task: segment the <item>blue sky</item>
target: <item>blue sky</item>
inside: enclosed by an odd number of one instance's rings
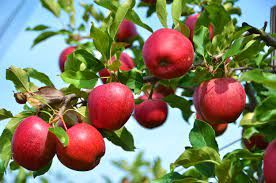
[[[36,33],[27,32],[23,30],[28,26],[33,26],[41,23],[55,27],[60,26],[60,22],[45,10],[34,0],[29,0],[26,8],[20,11],[11,26],[0,41],[0,47],[2,51],[0,51],[0,85],[2,89],[0,97],[0,108],[5,108],[12,111],[15,114],[21,110],[21,106],[17,105],[13,97],[14,88],[11,82],[5,80],[5,71],[10,65],[14,65],[18,67],[32,67],[49,75],[52,81],[60,88],[65,85],[59,77],[58,58],[61,51],[66,45],[61,37],[54,37],[39,45],[32,49],[30,49],[32,42],[36,35]],[[113,178],[111,179],[118,183],[123,174],[116,168],[111,165],[110,161],[119,159],[132,160],[139,151],[144,150],[146,159],[153,161],[158,156],[162,158],[164,167],[168,170],[170,163],[174,161],[183,151],[185,146],[189,146],[188,134],[192,126],[187,123],[182,119],[180,111],[176,109],[170,109],[167,121],[163,126],[154,130],[147,130],[141,127],[131,117],[126,126],[132,133],[134,137],[137,150],[134,152],[126,152],[106,141],[106,154],[102,159],[100,165],[93,170],[88,172],[79,172],[73,171],[65,167],[55,158],[53,165],[50,170],[46,175],[50,180],[55,181],[56,177],[55,175],[61,173],[66,175],[67,179],[62,181],[67,182],[69,180],[72,182],[94,182],[103,183],[102,175],[106,175]],[[239,24],[244,21],[257,27],[263,27],[264,21],[269,21],[270,13],[270,7],[276,4],[276,0],[241,0],[238,4],[242,9],[243,15],[240,17]],[[230,124],[228,129],[225,134],[217,138],[220,147],[241,137],[241,128],[234,124]],[[140,8],[138,12],[142,19],[155,30],[162,27],[155,15],[148,19],[145,19],[146,9]],[[4,5],[0,7],[0,23],[6,17],[7,13],[11,12],[15,5],[19,0],[14,1],[5,1]],[[145,39],[151,34],[145,30],[138,28],[138,31]],[[239,143],[236,144],[220,153],[225,154],[226,152],[240,147]],[[0,123],[0,134],[6,123],[5,121]],[[8,175],[8,182],[12,182],[14,176]],[[29,182],[36,182],[34,179]]]

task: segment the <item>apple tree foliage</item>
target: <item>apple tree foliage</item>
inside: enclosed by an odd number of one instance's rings
[[[117,81],[127,85],[137,96],[151,87],[150,81],[158,82],[168,87],[182,91],[180,95],[173,94],[162,99],[171,107],[181,110],[184,121],[194,117],[192,109],[192,96],[195,88],[202,82],[213,78],[226,76],[235,78],[244,85],[247,95],[247,104],[240,124],[244,129],[243,138],[248,139],[255,134],[262,134],[268,142],[276,138],[276,81],[275,68],[271,66],[272,53],[275,49],[275,34],[270,34],[265,32],[266,25],[260,30],[245,23],[238,27],[237,20],[242,11],[235,4],[237,0],[158,0],[152,4],[146,3],[139,0],[95,0],[89,4],[83,3],[78,4],[83,8],[82,14],[76,11],[74,0],[40,0],[43,7],[58,19],[64,20],[64,26],[60,28],[41,24],[34,27],[28,27],[26,31],[36,31],[38,35],[33,42],[33,47],[54,36],[63,36],[66,43],[77,47],[76,51],[68,56],[64,72],[59,75],[68,86],[60,89],[65,96],[60,94],[48,76],[32,68],[20,68],[12,66],[6,70],[6,79],[12,81],[17,92],[15,96],[17,101],[27,101],[19,114],[13,114],[10,110],[0,109],[0,120],[10,119],[0,137],[0,179],[4,179],[5,172],[19,169],[18,177],[25,180],[28,175],[38,176],[43,174],[49,170],[50,166],[46,167],[39,171],[31,173],[27,173],[12,160],[11,149],[11,139],[17,125],[26,117],[38,114],[46,121],[53,121],[60,105],[72,95],[75,99],[70,101],[70,107],[65,109],[75,113],[85,121],[88,120],[86,103],[89,91],[94,88],[100,78],[97,74],[100,70],[106,67],[114,72],[108,81]],[[169,172],[163,176],[153,181],[157,183],[182,182],[198,182],[203,183],[209,180],[223,183],[240,182],[244,183],[261,181],[263,177],[262,164],[264,150],[254,150],[250,151],[245,148],[239,149],[229,152],[223,157],[221,156],[213,128],[208,124],[195,120],[193,129],[189,133],[191,147],[185,147],[185,151],[171,163]],[[147,18],[156,13],[163,27],[176,29],[189,38],[189,30],[184,22],[187,17],[195,13],[200,13],[195,29],[193,39],[195,51],[195,58],[193,66],[187,74],[179,78],[168,80],[160,80],[152,76],[144,64],[142,56],[143,38],[138,34],[130,43],[116,42],[116,35],[120,24],[125,18],[131,21],[137,26],[150,32],[154,32],[152,28],[144,22],[136,12],[137,8],[147,8]],[[135,151],[136,145],[130,131],[124,127],[119,130],[112,132],[102,130],[101,132],[105,138],[126,151]],[[115,61],[111,64],[107,64],[107,60],[114,56],[117,60],[126,46],[133,53],[136,67],[129,72],[119,71],[120,63]],[[55,134],[65,146],[68,142],[68,137],[63,129],[54,125],[50,131]],[[211,23],[214,28],[214,37],[210,41],[208,28]],[[126,162],[113,162],[119,167],[124,167]],[[75,21],[79,15],[82,19],[81,23]],[[174,24],[167,24],[170,18]],[[169,13],[170,10],[172,17],[168,17]],[[144,166],[150,166],[146,162]],[[184,172],[179,169],[185,168]]]

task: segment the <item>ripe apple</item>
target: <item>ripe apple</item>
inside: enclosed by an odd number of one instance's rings
[[[266,149],[267,145],[268,147],[268,142],[266,142],[264,136],[261,134],[255,134],[251,136],[249,140],[245,139],[243,139],[243,142],[246,148],[249,150],[262,149],[260,150]]]
[[[243,87],[239,82],[232,78],[217,78],[201,83],[199,87],[195,90],[193,102],[197,111],[202,117],[206,121],[211,124],[226,123],[234,122],[239,116],[244,109],[246,100],[246,94]]]
[[[57,156],[61,163],[67,167],[74,170],[81,171],[87,171],[92,169],[98,165],[102,156],[105,154],[105,144],[102,135],[92,126],[86,123],[79,123],[67,130],[67,132],[69,139],[69,143],[65,148],[59,141],[57,144]]]
[[[119,68],[121,69],[119,70],[125,71],[129,71],[135,67],[135,64],[133,60],[128,54],[123,52],[123,54],[122,52],[119,59],[121,64]],[[105,68],[100,71],[99,72],[100,77],[109,77],[110,75],[110,73],[107,68]],[[102,82],[105,84],[107,82],[107,78],[101,78]],[[111,62],[110,64],[115,61],[115,57],[112,57],[110,62]]]
[[[264,157],[264,172],[265,182],[268,183],[275,183],[276,181],[276,176],[275,172],[276,168],[276,155],[275,157],[276,151],[276,140],[272,140],[274,141],[270,142],[265,152]]]
[[[131,115],[134,108],[134,97],[131,90],[126,86],[120,83],[116,82],[105,84],[97,87],[89,94],[88,101],[88,110],[90,119],[92,123],[96,128],[108,130],[112,131],[120,129],[127,121]]]
[[[165,97],[161,94],[156,92],[153,92],[152,99],[161,99]],[[149,94],[147,93],[145,93],[145,95],[139,97],[140,100],[147,100],[149,98]]]
[[[189,39],[179,32],[175,30],[166,28],[164,29],[160,29],[152,34],[147,40],[144,45],[142,52],[145,64],[152,74],[157,77],[163,79],[170,79],[180,77],[190,70],[194,57],[194,51],[193,46]]]
[[[199,14],[196,14],[192,15],[188,17],[187,18],[185,22],[186,26],[190,29],[190,37],[189,37],[192,42],[193,42],[194,28],[195,30],[197,19],[198,21],[198,17],[201,15]],[[211,40],[214,36],[213,29],[213,27],[210,23],[209,28],[210,38]]]
[[[59,66],[61,71],[63,72],[64,70],[64,66],[67,59],[68,54],[69,55],[76,50],[76,47],[72,46],[69,47],[63,50],[59,58]]]
[[[127,42],[127,43],[129,42],[138,35],[135,24],[128,20],[124,19],[121,23],[118,29],[117,36],[117,41],[122,42]]]
[[[167,104],[163,101],[154,99],[146,99],[141,103],[135,106],[135,110],[134,115],[135,119],[137,120],[139,124],[146,128],[152,129],[160,126],[165,122],[167,118],[168,110]]]
[[[27,169],[32,171],[36,171],[46,166],[53,158],[55,154],[56,150],[56,137],[47,130],[51,126],[43,120],[37,116],[31,116],[24,119],[19,125],[16,129],[12,139],[12,151],[13,159],[21,166]]]
[[[218,136],[222,135],[226,130],[228,126],[228,125],[227,123],[223,123],[221,124],[210,124],[214,130],[215,131],[215,135]],[[205,121],[204,120],[204,118],[203,120],[199,113],[196,113],[196,119],[201,120]]]

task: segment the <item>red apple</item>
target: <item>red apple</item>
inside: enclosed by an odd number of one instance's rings
[[[132,58],[126,53],[121,53],[120,57],[119,59],[121,64],[119,68],[121,69],[119,70],[125,71],[129,71],[135,67],[135,64]],[[109,77],[110,75],[110,73],[107,68],[105,68],[100,71],[99,72],[100,77]],[[101,78],[102,82],[105,84],[107,82],[107,78]],[[115,61],[115,57],[112,57],[110,63],[110,64]]]
[[[265,152],[264,157],[264,175],[266,183],[275,183],[276,181],[276,176],[275,172],[276,168],[276,155],[275,157],[276,151],[276,140],[272,140],[274,141],[270,142]]]
[[[251,136],[249,140],[245,139],[243,139],[243,142],[246,148],[249,150],[262,149],[260,150],[266,149],[267,145],[268,147],[268,142],[266,142],[264,136],[261,134],[255,134]]]
[[[36,171],[46,166],[53,158],[55,154],[56,150],[56,138],[53,134],[48,131],[50,125],[43,120],[37,116],[31,116],[24,119],[19,125],[16,129],[12,139],[12,151],[13,159],[21,166],[27,169],[32,171]]]
[[[87,171],[92,169],[98,165],[102,156],[105,154],[105,144],[102,135],[92,126],[86,123],[79,123],[67,130],[67,132],[69,139],[69,143],[65,148],[59,141],[57,144],[57,154],[58,158],[63,165],[74,170],[81,171]]]
[[[97,128],[108,130],[112,130],[111,131],[120,129],[128,120],[134,108],[134,98],[131,90],[126,86],[120,83],[114,82],[96,87],[89,95],[88,100],[88,110],[90,119],[93,125]]]
[[[194,51],[193,46],[189,39],[187,39],[184,35],[177,31],[172,29],[160,29],[152,34],[147,40],[144,45],[142,52],[145,64],[152,74],[157,77],[163,79],[170,79],[180,77],[190,70],[194,57]]]
[[[226,130],[228,126],[228,125],[227,123],[223,123],[221,124],[210,124],[214,130],[215,131],[215,135],[218,136],[222,135]],[[196,112],[196,119],[204,121],[198,112],[197,114]]]
[[[138,35],[135,24],[130,21],[125,19],[125,20],[122,21],[119,27],[117,34],[117,40],[120,42],[130,42],[134,37]]]
[[[194,97],[194,104],[196,109],[201,116],[206,121],[211,124],[226,123],[234,122],[240,115],[244,109],[246,100],[246,94],[243,87],[239,82],[232,78],[217,78],[201,83],[197,90],[195,90]]]
[[[59,58],[59,66],[61,71],[63,72],[64,70],[64,66],[67,59],[67,56],[71,54],[71,53],[75,51],[76,47],[70,46],[72,47],[69,47],[63,50]]]
[[[185,22],[186,26],[190,29],[190,37],[189,37],[192,42],[193,40],[194,30],[196,26],[196,23],[200,14],[195,14],[193,15],[192,15],[188,17],[187,18]],[[213,25],[212,27],[211,23],[209,27],[210,39],[212,39],[214,35],[213,32]]]
[[[153,92],[152,99],[161,99],[165,97],[161,94],[156,92]],[[147,100],[149,98],[149,94],[147,93],[144,95],[139,97],[140,100]]]
[[[137,120],[139,124],[146,128],[150,128],[150,129],[161,126],[165,121],[166,121],[168,112],[168,108],[166,103],[160,100],[151,99],[149,100],[145,100],[141,103],[135,106],[135,110],[134,115],[135,119]]]

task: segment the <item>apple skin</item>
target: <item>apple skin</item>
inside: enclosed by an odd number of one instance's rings
[[[261,149],[262,150],[266,149],[267,145],[268,147],[268,142],[266,142],[264,136],[261,134],[255,134],[251,136],[249,140],[245,139],[243,139],[243,142],[246,148],[249,150]]]
[[[164,101],[153,99],[148,99],[150,100],[145,100],[141,103],[135,106],[135,109],[134,116],[138,123],[144,127],[147,128],[151,129],[154,128],[161,126],[166,121],[168,113],[168,109],[167,105]]]
[[[192,64],[194,59],[194,49],[192,44],[189,39],[179,32],[175,30],[166,28],[164,29],[160,29],[155,32],[148,38],[143,47],[142,52],[145,64],[152,74],[157,77],[163,79],[170,79],[179,77],[183,75],[190,70]]]
[[[117,40],[117,41],[122,42],[127,42],[127,43],[131,41],[134,37],[138,35],[135,24],[128,20],[124,19],[121,23],[118,29],[117,36],[116,34]]]
[[[268,183],[275,183],[276,181],[276,176],[275,172],[276,168],[276,155],[275,157],[276,151],[276,140],[272,140],[274,141],[270,142],[264,154],[264,172],[265,182]]]
[[[97,128],[112,131],[120,129],[128,120],[134,108],[134,97],[131,90],[126,86],[120,83],[116,82],[105,84],[97,87],[89,94],[88,101],[88,110],[90,119],[93,125]]]
[[[123,54],[122,52],[119,59],[121,64],[119,68],[121,69],[119,70],[125,71],[129,71],[135,67],[135,64],[133,60],[128,54],[123,52]],[[109,77],[110,75],[110,73],[107,68],[105,68],[100,71],[99,72],[100,77]],[[101,78],[101,79],[104,84],[107,83],[107,78]],[[110,62],[113,63],[111,62],[115,61],[115,57],[112,57]]]
[[[161,94],[156,92],[153,92],[152,99],[157,99],[158,100],[163,98],[165,97]],[[149,94],[145,94],[145,95],[139,97],[140,100],[148,100],[149,96]]]
[[[32,171],[36,171],[46,166],[53,158],[56,152],[56,139],[55,135],[49,132],[48,129],[51,126],[43,120],[37,116],[31,116],[26,118],[20,123],[16,129],[12,139],[12,151],[13,159],[21,166],[27,169]]]
[[[60,55],[59,60],[59,65],[61,72],[64,72],[64,68],[66,60],[67,60],[67,56],[69,55],[76,50],[76,47],[72,46],[70,47],[66,47],[68,48],[64,49]]]
[[[234,122],[240,115],[245,108],[246,98],[246,94],[243,87],[239,82],[232,78],[217,78],[201,83],[199,87],[195,90],[193,102],[197,111],[202,117],[206,121],[211,124],[215,124],[226,123]]]
[[[185,22],[185,24],[190,30],[190,34],[189,38],[193,43],[194,28],[195,30],[197,19],[198,21],[198,16],[199,18],[200,14],[195,14],[193,15],[192,15],[188,17],[187,18]],[[210,37],[211,41],[214,36],[213,29],[213,27],[210,23],[209,29]]]
[[[227,123],[223,123],[221,124],[210,124],[214,130],[215,131],[215,135],[218,136],[222,135],[226,130],[228,126],[228,125]],[[197,114],[196,112],[196,118],[197,120],[201,120],[204,121],[198,112]]]
[[[102,156],[105,154],[105,144],[102,135],[98,132],[96,128],[86,123],[79,123],[67,130],[67,132],[69,139],[69,143],[65,148],[58,140],[57,147],[57,156],[61,163],[67,167],[74,170],[81,171],[88,171],[92,169],[98,165]]]

